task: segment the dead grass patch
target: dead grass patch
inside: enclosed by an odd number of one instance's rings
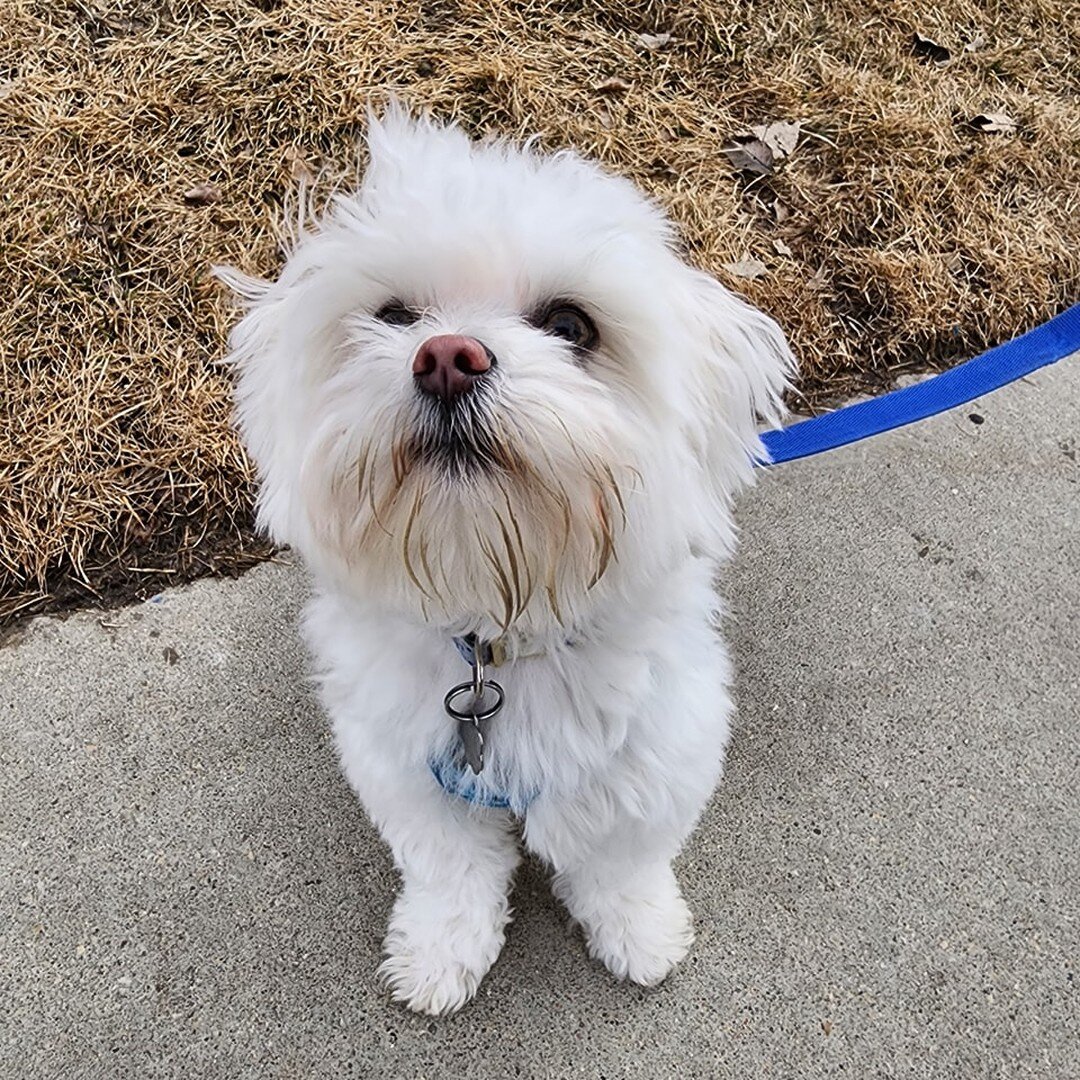
[[[1055,0],[986,4],[948,0],[922,11],[903,0],[644,3],[309,0],[4,0],[0,41],[0,616],[110,589],[155,590],[167,580],[241,564],[266,552],[249,534],[250,474],[229,428],[229,386],[219,363],[228,311],[206,271],[213,261],[271,274],[277,262],[271,225],[298,168],[339,169],[352,160],[368,102],[392,91],[480,132],[540,136],[548,146],[574,145],[634,179],[672,209],[693,258],[779,317],[805,365],[802,389],[811,401],[889,382],[901,368],[943,365],[1021,332],[1068,306],[1080,277],[1080,6]],[[770,121],[799,121],[799,144],[767,175],[736,175],[722,151],[738,133]],[[1005,114],[1016,130],[992,135],[970,124],[979,114]],[[768,272],[752,280],[733,278],[723,266],[758,259]],[[221,198],[184,198],[196,185],[214,185]]]

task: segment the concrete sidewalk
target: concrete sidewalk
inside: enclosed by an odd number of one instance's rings
[[[293,625],[305,591],[301,572],[287,564],[263,567],[234,582],[204,582],[130,609],[35,621],[0,647],[0,1076],[4,1078],[455,1077],[1029,1077],[1057,1080],[1080,1076],[1077,967],[1080,938],[1080,357],[919,427],[769,473],[742,502],[742,552],[729,577],[741,717],[726,778],[679,866],[699,932],[691,960],[653,993],[618,985],[588,959],[535,864],[519,875],[509,944],[472,1007],[449,1021],[421,1019],[387,1003],[372,979],[395,882],[389,860],[338,773],[324,723],[307,689]]]

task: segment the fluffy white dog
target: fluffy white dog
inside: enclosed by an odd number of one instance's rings
[[[277,282],[219,271],[247,306],[230,342],[238,373],[238,424],[260,476],[259,519],[278,541],[299,550],[316,580],[305,627],[346,776],[388,844],[402,875],[380,969],[395,998],[421,1013],[449,1013],[466,1003],[500,952],[509,918],[508,889],[523,844],[553,867],[555,892],[584,930],[589,949],[615,976],[648,986],[663,980],[692,944],[692,920],[670,866],[719,779],[729,731],[728,659],[717,633],[714,570],[733,545],[732,499],[762,454],[756,418],[776,419],[792,358],[775,323],[678,258],[664,214],[628,183],[567,152],[549,156],[499,143],[474,144],[459,130],[412,119],[395,106],[369,129],[370,165],[357,192],[335,197],[320,220],[306,221]]]

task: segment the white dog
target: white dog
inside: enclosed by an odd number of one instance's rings
[[[304,224],[276,283],[219,271],[247,305],[230,343],[238,374],[238,420],[260,476],[259,519],[277,540],[300,551],[317,585],[304,625],[346,776],[393,853],[402,878],[380,969],[396,999],[421,1012],[442,1015],[463,1006],[498,956],[510,916],[507,892],[523,844],[553,867],[555,892],[583,928],[590,952],[617,977],[652,986],[667,975],[692,944],[692,921],[670,866],[718,781],[730,728],[729,663],[717,633],[714,570],[733,545],[732,499],[762,455],[756,418],[776,419],[792,360],[778,326],[677,257],[663,213],[626,182],[567,152],[549,156],[499,143],[474,144],[459,130],[416,121],[394,106],[369,129],[370,165],[357,192],[335,197],[321,219]]]

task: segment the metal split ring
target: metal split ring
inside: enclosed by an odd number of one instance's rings
[[[444,697],[444,708],[448,714],[459,721],[470,722],[480,722],[491,719],[502,709],[504,701],[504,691],[497,682],[489,680],[481,683],[479,694],[473,681],[464,682],[453,687]],[[474,706],[482,700],[483,692],[490,689],[495,693],[496,699],[493,705],[479,711],[465,712],[455,706],[455,700],[465,693],[471,694]]]
[[[472,689],[477,699],[482,699],[485,683],[485,668],[480,643],[476,642],[474,645],[474,650],[472,668]]]

